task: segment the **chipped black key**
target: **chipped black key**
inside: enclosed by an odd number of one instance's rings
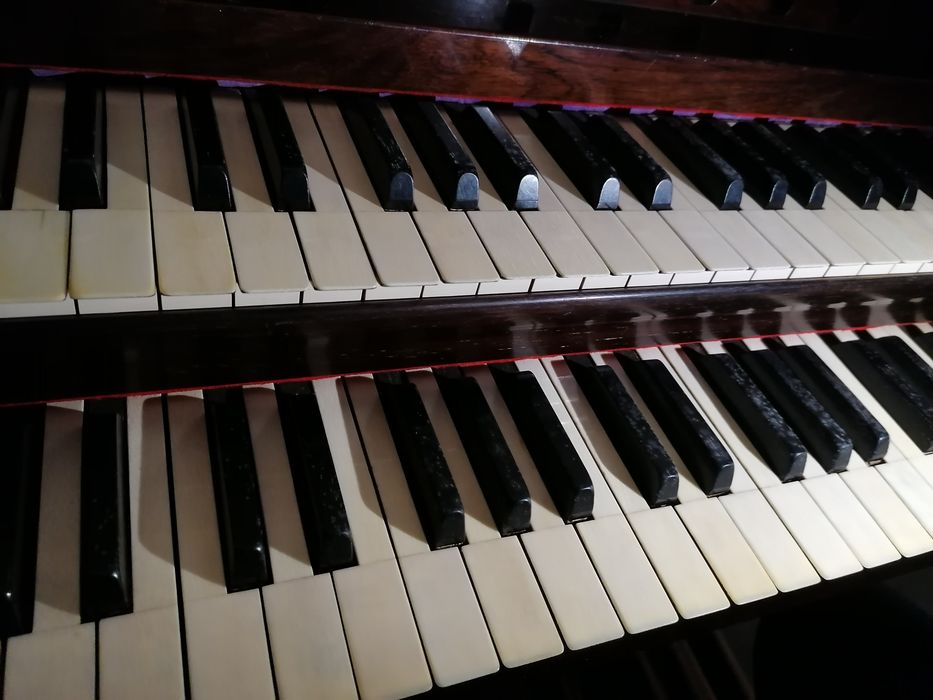
[[[131,612],[133,607],[127,430],[125,398],[85,401],[82,428],[81,462],[80,607],[82,623]]]
[[[404,154],[395,139],[375,99],[368,97],[353,97],[340,100],[340,109],[374,189],[384,209],[391,211],[411,211],[414,207],[413,195],[414,189],[411,168]]]
[[[207,390],[203,391],[205,418],[212,471],[214,496],[226,585],[229,593],[272,584],[272,572],[265,525],[245,403],[242,388]]]
[[[825,176],[811,163],[784,142],[780,135],[780,128],[773,124],[750,121],[740,121],[732,126],[733,132],[741,138],[764,157],[769,165],[781,172],[788,179],[790,195],[806,209],[820,209],[824,204],[827,186]]]
[[[348,519],[318,403],[311,382],[276,384],[277,405],[303,531],[312,566],[315,572],[331,571],[355,564],[355,553]]]
[[[831,348],[849,369],[885,409],[922,451],[933,452],[933,403],[930,397],[923,394],[899,368],[883,347],[874,340],[861,339],[843,342],[832,342],[833,338],[827,338]]]
[[[33,623],[40,492],[42,466],[45,406],[40,406],[0,409],[0,451],[3,455],[3,468],[0,472],[0,637],[4,638],[31,632]]]
[[[916,199],[918,180],[887,151],[877,147],[876,143],[868,139],[860,129],[851,125],[842,125],[823,131],[824,136],[834,140],[847,149],[876,174],[881,178],[883,186],[883,197],[897,209],[908,210],[912,208]]]
[[[453,122],[496,191],[509,209],[520,210],[538,209],[538,174],[518,143],[492,111],[486,106],[450,104],[447,108]]]
[[[731,487],[734,470],[733,460],[722,443],[664,364],[656,359],[640,360],[618,352],[617,357],[635,387],[704,493],[711,496],[727,493]]]
[[[686,345],[684,351],[724,406],[774,473],[784,482],[802,478],[807,456],[805,448],[797,435],[766,396],[733,357],[727,354],[705,354]]]
[[[672,460],[614,371],[611,367],[603,365],[597,366],[590,356],[567,356],[565,360],[574,377],[613,445],[648,504],[653,507],[676,502],[679,478]]]
[[[520,372],[514,363],[489,365],[490,371],[524,442],[560,515],[567,522],[585,519],[592,515],[594,496],[592,480],[569,439],[534,373],[527,370]]]
[[[569,113],[558,110],[527,108],[521,110],[522,115],[535,134],[587,202],[595,209],[617,209],[619,200],[620,181],[614,168],[601,154]]]
[[[59,208],[65,210],[105,208],[107,196],[106,187],[106,162],[105,109],[104,90],[92,83],[80,79],[67,84],[63,120],[62,145],[59,186]]]
[[[475,378],[466,376],[460,368],[434,369],[434,374],[444,401],[497,526],[503,536],[525,531],[530,528],[531,502],[528,489],[479,385]]]
[[[873,173],[847,149],[827,134],[818,131],[809,125],[796,123],[782,133],[786,143],[803,154],[809,160],[815,164],[842,193],[862,209],[876,209],[882,195],[883,185],[881,178]]]
[[[425,535],[432,549],[463,544],[466,540],[463,504],[417,388],[404,373],[387,373],[375,375],[375,383],[383,410]]]
[[[863,405],[808,345],[788,346],[776,342],[769,345],[788,366],[807,386],[810,391],[843,428],[853,443],[854,449],[865,462],[880,461],[885,455],[890,443],[889,434]]]
[[[210,89],[203,86],[192,86],[179,90],[177,98],[180,123],[194,208],[201,211],[234,211],[234,204],[230,180],[215,113]]]
[[[632,120],[671,160],[716,207],[723,210],[734,210],[740,208],[744,186],[742,178],[736,170],[692,131],[686,120],[668,115],[660,115],[653,119],[645,116],[633,116]]]
[[[651,156],[619,123],[614,117],[601,113],[595,113],[584,116],[578,113],[577,119],[581,122],[583,130],[614,168],[617,174],[642,205],[648,210],[666,210],[671,208],[673,188],[670,176]]]
[[[773,350],[766,349],[751,351],[736,343],[729,343],[727,347],[784,418],[825,471],[829,473],[842,471],[847,468],[853,447],[852,441],[832,415],[810,391],[806,385],[783,361]]]
[[[14,190],[25,114],[27,90],[25,83],[12,81],[0,88],[0,209],[11,209]]]
[[[280,211],[312,211],[313,207],[310,193],[306,166],[283,103],[278,95],[269,91],[252,89],[244,92],[245,103],[253,137],[266,183],[274,208]]]
[[[455,210],[473,210],[478,208],[479,180],[475,166],[442,116],[435,102],[403,99],[395,102],[395,109],[400,121],[446,206]]]
[[[738,171],[743,179],[746,192],[756,199],[759,205],[766,209],[779,209],[783,207],[789,185],[785,176],[777,169],[769,165],[765,158],[747,143],[724,122],[713,118],[702,118],[693,125],[693,131]]]

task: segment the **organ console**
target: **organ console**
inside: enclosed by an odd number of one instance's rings
[[[929,565],[933,543],[933,163],[930,8],[911,3],[768,0],[441,0],[372,6],[358,1],[136,0],[60,7],[42,1],[0,8],[0,270],[0,684],[3,698],[381,698],[495,695],[765,697],[769,690],[743,670],[721,629],[733,622],[785,614]]]

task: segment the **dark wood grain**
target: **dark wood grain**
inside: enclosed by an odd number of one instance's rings
[[[273,307],[8,320],[0,322],[0,404],[209,387],[415,367],[470,363],[674,343],[902,323],[930,319],[933,289],[929,276],[895,276],[703,285],[675,288],[654,288]]]
[[[85,70],[249,80],[289,85],[332,87],[504,100],[671,108],[922,125],[933,124],[933,92],[930,81],[751,60],[618,48],[363,21],[300,12],[178,1],[62,4],[40,0],[28,3],[5,3],[0,10],[0,26],[17,27],[0,42],[0,64],[77,68]]]

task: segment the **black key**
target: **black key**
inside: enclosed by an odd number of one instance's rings
[[[449,209],[462,210],[474,210],[478,208],[479,182],[476,168],[434,103],[429,101],[404,99],[394,103],[398,117],[442,199]]]
[[[933,452],[933,404],[930,397],[923,395],[906,375],[897,366],[883,347],[873,340],[858,340],[834,343],[829,339],[831,348],[849,369],[894,419],[923,452]]]
[[[3,467],[0,471],[0,637],[4,638],[32,631],[35,587],[37,544],[45,410],[44,406],[31,407],[6,409],[0,410],[0,449],[3,455]]]
[[[489,365],[490,371],[524,442],[558,511],[566,522],[581,520],[591,517],[594,497],[592,481],[535,376],[531,371],[521,371],[512,363]]]
[[[915,326],[906,326],[907,331],[911,336],[915,343],[919,345],[924,352],[931,358],[933,358],[933,333],[925,333]]]
[[[884,349],[895,364],[921,394],[933,402],[933,369],[920,357],[899,337],[888,336],[875,339],[877,343]]]
[[[106,162],[105,109],[104,90],[90,82],[79,80],[67,84],[63,120],[62,147],[59,187],[59,207],[64,210],[106,208]]]
[[[23,82],[11,82],[0,88],[0,209],[11,209],[12,203],[25,114],[27,89]]]
[[[125,399],[106,399],[85,402],[82,429],[81,464],[80,608],[82,623],[131,612],[133,608],[128,456]]]
[[[863,405],[809,346],[786,346],[775,342],[771,347],[778,355],[805,384],[810,391],[843,428],[853,443],[854,448],[863,460],[870,462],[882,459],[886,453],[890,442],[889,435]]]
[[[280,211],[313,211],[305,163],[281,99],[277,94],[264,90],[253,89],[243,92],[252,133],[266,183],[274,208]]]
[[[404,373],[387,373],[375,375],[375,383],[383,409],[425,536],[433,549],[464,544],[466,540],[464,511],[461,499],[417,388]]]
[[[484,106],[451,104],[447,108],[455,125],[489,180],[507,207],[516,210],[530,210],[538,208],[538,174],[518,143],[492,111]]]
[[[520,111],[539,139],[587,202],[595,209],[618,209],[620,183],[615,169],[597,150],[572,116],[568,113],[558,110],[527,108]]]
[[[692,131],[686,120],[668,115],[660,115],[653,119],[645,116],[633,116],[632,119],[645,133],[693,183],[702,193],[720,209],[733,210],[740,208],[744,184],[742,178],[736,170]]]
[[[215,502],[227,592],[234,592],[272,584],[271,565],[259,487],[242,388],[204,390],[205,419],[212,469]]]
[[[617,357],[637,390],[702,490],[708,495],[720,495],[730,490],[734,472],[734,462],[724,446],[663,363],[658,360],[639,360],[618,352]]]
[[[802,478],[807,455],[805,448],[796,434],[765,395],[732,356],[727,354],[705,354],[687,346],[684,350],[723,405],[770,468],[784,482]]]
[[[768,164],[767,160],[722,121],[714,118],[702,118],[693,125],[694,132],[738,171],[743,179],[746,191],[765,209],[779,209],[783,207],[789,185],[783,173]]]
[[[367,97],[355,97],[340,100],[340,109],[376,193],[384,209],[391,211],[410,211],[414,208],[413,195],[413,179],[410,166],[394,137],[375,99]]]
[[[593,113],[586,116],[578,113],[577,119],[581,122],[584,131],[593,143],[613,166],[618,176],[628,186],[632,193],[645,208],[652,210],[666,210],[671,208],[673,188],[670,176],[651,156],[619,123],[614,117],[601,113]]]
[[[461,368],[435,369],[435,377],[448,410],[497,526],[504,536],[525,531],[530,528],[531,504],[528,489],[481,390],[475,378],[465,376]]]
[[[234,211],[234,205],[230,179],[221,142],[210,90],[202,85],[179,90],[177,99],[180,123],[194,208],[203,211]]]
[[[726,345],[742,366],[781,414],[810,452],[829,474],[847,469],[853,446],[852,441],[831,414],[809,390],[805,383],[793,372],[773,350],[768,349],[749,351],[734,343]]]
[[[928,132],[911,129],[897,130],[879,127],[871,130],[867,140],[875,143],[881,151],[888,153],[900,163],[904,164],[919,181],[919,185],[928,195],[933,196],[933,138]]]
[[[653,507],[676,502],[679,479],[676,469],[668,454],[611,367],[597,366],[589,356],[567,356],[565,361],[605,431],[648,504]]]
[[[873,173],[847,149],[841,146],[836,139],[818,131],[809,125],[797,123],[783,132],[783,136],[788,144],[816,165],[840,191],[862,209],[876,209],[882,195],[883,185],[881,178]]]
[[[277,404],[302,526],[312,566],[315,572],[331,571],[355,564],[355,556],[349,523],[314,389],[309,382],[276,385]]]
[[[851,125],[843,125],[824,130],[824,136],[834,140],[847,149],[876,174],[881,178],[883,186],[883,195],[894,207],[907,211],[913,207],[918,187],[918,182],[912,173],[895,159],[889,151],[877,147],[876,143],[869,140],[861,130]]]
[[[779,134],[779,127],[773,124],[750,121],[740,121],[732,126],[732,131],[763,156],[770,165],[782,173],[788,179],[790,195],[806,209],[820,209],[824,204],[827,186],[825,177],[806,159],[786,144]]]

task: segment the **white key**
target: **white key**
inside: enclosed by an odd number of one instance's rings
[[[458,548],[452,548],[399,558],[399,563],[434,680],[438,685],[443,687],[495,672],[499,667],[497,656]]]
[[[661,211],[661,216],[687,245],[707,269],[714,272],[713,281],[741,281],[750,279],[753,273],[745,261],[721,236],[699,212],[686,210]]]
[[[4,700],[92,700],[95,696],[95,634],[94,625],[90,623],[61,629],[51,630],[10,638],[7,642],[3,694]]]
[[[210,459],[208,448],[203,402],[201,392],[193,392],[188,395],[175,395],[168,397],[168,410],[171,460],[173,473],[175,513],[182,594],[186,612],[196,600],[209,598],[224,598],[227,594],[224,576],[217,521]]]
[[[841,209],[834,209],[830,203],[828,208],[815,212],[816,216],[831,229],[836,232],[850,244],[866,262],[858,274],[885,274],[891,272],[898,261],[897,256],[892,252],[868,230],[860,224],[858,219]]]
[[[80,472],[82,423],[83,415],[81,401],[59,406],[49,405],[46,410],[37,548],[36,593],[33,627],[34,631],[77,626],[80,622],[79,591],[80,547]]]
[[[788,197],[784,209],[779,211],[779,215],[808,241],[830,264],[825,276],[854,276],[867,264],[865,259],[847,242],[821,220],[813,211],[805,210]]]
[[[439,685],[448,685],[492,672],[498,668],[494,650],[459,553],[456,549],[431,551],[424,533],[373,381],[363,377],[351,377],[346,380],[361,435],[387,520],[432,674]]]
[[[283,102],[305,164],[315,212],[294,212],[293,216],[312,282],[316,290],[347,290],[373,288],[377,283],[344,195],[306,101],[296,97],[284,97]]]
[[[233,264],[222,212],[193,212],[184,157],[175,95],[168,90],[146,89],[144,95],[154,236],[159,290],[162,295],[163,308],[188,308],[202,306],[230,306],[236,286]]]
[[[404,697],[428,690],[433,686],[397,563],[393,561],[383,561],[335,571],[333,577],[350,655],[360,695],[362,699]]]
[[[41,302],[70,307],[73,314],[73,302],[66,298],[67,286],[70,213],[51,210],[24,211],[11,210],[0,212],[0,306],[21,307],[22,313],[27,313],[29,303]]]
[[[127,427],[129,478],[133,604],[134,612],[176,605],[176,587],[173,550],[161,396],[127,397]]]
[[[438,194],[431,179],[393,109],[384,103],[380,109],[399,146],[409,163],[414,181],[414,200],[416,211],[413,217],[434,263],[444,283],[461,283],[499,280],[495,268],[464,213],[457,211],[449,211]]]
[[[314,388],[345,508],[350,526],[357,560],[360,565],[394,558],[394,554],[357,429],[343,382],[332,379],[323,379],[313,382]]]
[[[64,85],[59,82],[35,82],[29,87],[19,153],[12,205],[12,210],[58,210],[59,182],[65,95]]]
[[[518,213],[513,211],[481,211],[468,211],[468,216],[478,235],[494,263],[500,276],[506,280],[552,279],[556,274],[548,259]],[[485,285],[481,285],[481,292]]]
[[[563,645],[517,536],[468,544],[461,549],[472,578],[476,593],[487,619],[490,632],[503,665],[510,668],[558,655],[563,651]]]
[[[775,211],[745,209],[742,214],[781,254],[792,265],[791,278],[823,277],[829,269],[829,263],[812,244]]]
[[[294,303],[299,300],[299,293],[309,285],[299,247],[288,214],[273,211],[249,125],[244,104],[240,96],[224,91],[216,91],[212,96],[220,136],[224,149],[236,211],[224,214],[237,275],[238,285],[244,297],[254,293],[281,292],[293,292]]]
[[[280,582],[312,576],[312,571],[300,518],[290,466],[285,446],[275,393],[271,385],[259,387],[250,387],[243,390],[251,441],[259,486],[273,577],[273,581]]]
[[[653,260],[663,274],[672,275],[671,284],[689,284],[711,282],[714,273],[706,268],[657,212],[639,211],[618,211],[616,215]]]
[[[777,589],[783,593],[819,583],[820,578],[779,518],[759,491],[752,490],[739,493],[728,494],[718,499],[740,530]]]
[[[333,101],[317,98],[311,100],[311,106],[322,136],[356,219],[360,233],[380,282],[387,286],[422,286],[428,284],[437,284],[440,280],[421,239],[408,214],[404,212],[384,212],[378,200],[337,106]]]
[[[143,301],[146,310],[157,310],[154,266],[145,137],[143,128],[141,96],[138,90],[123,88],[108,88],[105,93],[107,130],[107,209],[75,211],[72,218],[69,292],[78,302],[82,313],[99,309],[108,311],[139,310]],[[91,299],[110,299],[110,304],[94,303]]]
[[[933,549],[933,540],[920,523],[910,512],[907,506],[902,502],[876,468],[865,468],[842,473],[840,477],[877,523],[886,536],[903,556],[910,557]]]
[[[894,491],[899,498],[929,534],[933,534],[933,488],[911,463],[904,461],[878,465],[876,469]]]
[[[188,674],[192,697],[261,700],[275,697],[259,590],[247,590],[220,596],[185,601],[186,644],[188,661]]]
[[[717,211],[702,212],[704,217],[736,252],[743,257],[753,271],[752,279],[785,279],[791,275],[792,268],[788,262],[776,248],[750,224],[748,220],[735,212]]]
[[[118,700],[129,697],[145,700],[155,700],[184,697],[184,692],[178,610],[175,606],[169,606],[100,620],[98,661],[99,667],[99,697],[103,700]],[[134,577],[134,599],[136,582]]]
[[[304,698],[324,700],[353,699],[357,697],[356,688],[332,580],[329,574],[314,577],[276,583],[263,589],[264,610],[279,699]],[[268,524],[270,512],[264,509]]]
[[[618,615],[627,631],[635,633],[677,622],[678,616],[628,522],[621,514],[579,523],[576,527]]]
[[[604,261],[613,275],[628,281],[629,277],[641,283],[651,281],[666,285],[672,277],[672,273],[660,273],[657,265],[639,244],[633,235],[613,212],[572,211],[574,220]]]

